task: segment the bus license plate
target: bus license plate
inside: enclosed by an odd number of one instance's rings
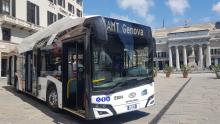
[[[132,104],[134,105],[129,105],[127,106],[127,110],[133,110],[137,109],[137,104]]]

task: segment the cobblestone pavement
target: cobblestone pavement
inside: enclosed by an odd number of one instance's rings
[[[164,74],[158,74],[158,76],[155,80],[156,100],[156,105],[142,110],[128,113],[116,116],[98,120],[92,121],[86,121],[80,118],[70,114],[66,112],[56,113],[52,112],[44,103],[36,99],[22,93],[17,93],[11,86],[7,86],[4,80],[0,80],[0,124],[37,124],[41,123],[48,124],[60,124],[58,123],[71,124],[89,123],[100,124],[120,124],[124,123],[131,124],[137,124],[156,123],[158,122],[162,124],[167,123],[167,124],[174,123],[172,124],[210,123],[215,123],[220,122],[220,84],[220,80],[215,79],[215,74],[205,73],[203,74],[191,74],[192,79],[185,85],[189,78],[185,79],[179,74],[174,74],[169,78],[165,78]],[[181,88],[185,88],[181,92],[177,95]],[[175,95],[177,99],[173,99]]]
[[[165,124],[216,124],[220,123],[220,79],[216,79],[215,75],[207,73],[208,74],[195,74],[191,75],[192,79],[179,96],[174,103],[168,110],[164,115],[162,119],[158,123]]]

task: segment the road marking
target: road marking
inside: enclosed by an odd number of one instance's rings
[[[162,117],[174,102],[179,95],[185,87],[191,80],[191,78],[186,82],[185,83],[178,91],[171,99],[160,111],[149,123],[150,124],[157,124],[160,120]]]

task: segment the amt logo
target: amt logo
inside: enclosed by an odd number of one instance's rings
[[[102,102],[109,102],[110,101],[110,97],[98,97],[96,98],[96,102],[99,102],[97,103]]]

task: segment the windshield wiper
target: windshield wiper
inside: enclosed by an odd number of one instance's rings
[[[136,83],[137,81],[136,77],[135,79],[132,79],[121,82],[118,83],[108,91],[107,90],[106,94],[111,94],[112,93],[119,88],[121,88],[126,85],[130,84],[131,82]]]
[[[105,93],[105,94],[109,94],[114,92],[114,91],[120,87],[121,87],[125,84],[127,83],[125,82],[120,82],[118,83]]]

